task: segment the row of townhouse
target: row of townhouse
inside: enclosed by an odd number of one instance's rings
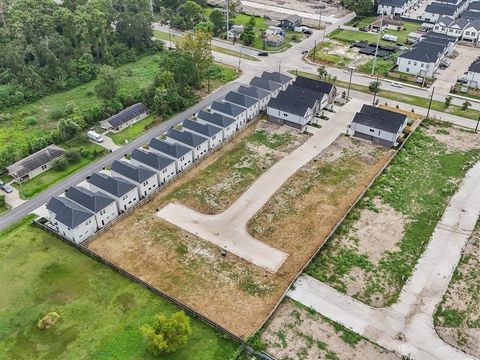
[[[245,127],[247,123],[266,110],[268,102],[277,96],[279,91],[286,88],[293,81],[292,77],[274,72],[264,72],[261,77],[253,78],[249,86],[242,85],[235,91],[229,92],[222,100],[213,102],[208,108],[200,111],[189,119],[184,120],[180,126],[171,129],[160,137],[151,139],[147,148],[137,148],[126,158],[114,161],[110,169],[95,173],[88,177],[85,184],[68,188],[64,194],[52,198],[46,205],[51,226],[59,235],[76,243],[81,243],[93,235],[100,229],[153,193],[164,184],[172,180],[179,174]],[[135,111],[134,116],[139,116]]]
[[[475,5],[476,10],[471,12],[478,15],[477,20],[471,17],[463,16],[457,19],[453,19],[452,17],[445,16],[438,20],[433,29],[434,32],[448,35],[456,38],[460,42],[467,43],[476,46],[480,45],[480,2],[471,3],[471,6]]]
[[[444,16],[449,16],[455,19],[465,12],[468,12],[472,2],[472,0],[435,0],[426,6],[425,10],[419,18],[426,22],[434,23]],[[378,2],[377,13],[380,14],[392,16],[407,16],[410,11],[416,9],[420,4],[420,0],[379,0]]]
[[[405,16],[408,12],[416,7],[420,2],[420,0],[379,0],[378,2],[377,13],[381,15],[398,16]]]

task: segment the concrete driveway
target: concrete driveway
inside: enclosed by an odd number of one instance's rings
[[[11,185],[13,183],[9,183],[13,190],[12,193],[6,193],[2,192],[2,194],[6,196],[5,197],[6,202],[10,207],[12,209],[17,207],[24,203],[27,200],[22,200],[20,197],[19,190]]]
[[[436,334],[433,323],[433,315],[448,285],[465,246],[474,228],[480,213],[480,161],[468,172],[456,194],[452,198],[441,220],[437,225],[426,250],[417,264],[413,274],[403,289],[397,303],[387,308],[373,308],[354,299],[304,274],[295,284],[294,289],[289,291],[288,296],[332,319],[386,348],[414,359],[427,360],[441,360],[472,359],[474,358],[445,343]]]

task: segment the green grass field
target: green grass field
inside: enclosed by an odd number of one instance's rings
[[[28,224],[29,218],[0,233],[0,354],[0,359],[25,360],[29,359],[42,360],[60,359],[69,360],[91,359],[102,360],[160,359],[165,360],[228,360],[238,348],[237,344],[198,320],[191,318],[193,333],[186,347],[168,355],[156,357],[147,352],[139,327],[143,324],[151,321],[155,314],[170,314],[179,310],[176,306],[67,245],[52,235]],[[61,316],[58,322],[49,329],[40,330],[36,327],[37,321],[50,311],[55,311]]]
[[[390,34],[398,37],[398,42],[403,43],[407,42],[408,34],[419,30],[422,24],[411,22],[403,22],[403,29],[399,31],[391,29],[387,29],[381,34]],[[374,37],[376,42],[377,35],[375,34],[349,30],[336,30],[335,36],[337,36],[341,39],[346,42],[353,42],[348,40],[353,36],[356,40],[360,40],[364,39],[371,42]],[[367,27],[376,20],[376,17],[370,16],[372,17],[357,17],[346,24],[348,26],[352,26],[356,23],[358,28]],[[360,34],[352,34],[352,32],[356,32]],[[363,36],[358,35],[363,33]]]

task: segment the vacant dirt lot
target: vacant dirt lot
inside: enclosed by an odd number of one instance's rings
[[[480,357],[480,221],[476,227],[465,249],[451,282],[437,311],[435,318],[436,329],[439,335],[448,343],[476,357]]]
[[[400,357],[372,343],[342,326],[327,319],[315,312],[287,298],[278,308],[262,333],[261,340],[266,345],[267,351],[278,359],[286,360],[291,359],[299,360],[306,359],[353,360],[355,359],[398,360]]]
[[[251,129],[239,138],[192,170],[147,204],[113,226],[111,230],[91,243],[89,248],[156,287],[166,292],[241,337],[248,337],[259,327],[297,273],[323,242],[327,235],[391,155],[392,152],[365,142],[341,136],[326,150],[291,178],[277,193],[270,202],[276,203],[287,194],[301,201],[290,201],[288,208],[278,208],[279,213],[271,213],[271,204],[267,204],[254,221],[251,227],[259,238],[286,252],[289,256],[283,266],[274,275],[230,254],[222,256],[221,249],[157,218],[155,212],[169,201],[177,201],[202,211],[212,213],[220,211],[233,201],[270,165],[278,159],[279,152],[293,149],[296,138],[280,141],[269,132],[286,130],[270,129],[268,134]],[[231,181],[238,169],[248,178],[238,182],[227,191],[217,191],[219,183]],[[276,151],[259,150],[242,152],[255,144],[269,148]],[[197,196],[200,187],[202,194],[211,194],[215,200],[204,200],[204,196]],[[265,221],[269,222],[268,231],[258,231],[267,227]]]

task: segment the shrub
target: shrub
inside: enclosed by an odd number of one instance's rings
[[[54,120],[58,120],[62,118],[65,114],[64,110],[60,109],[56,108],[58,109],[53,109],[49,114],[49,119]]]
[[[55,160],[53,164],[53,168],[58,171],[62,171],[66,169],[68,165],[67,161],[63,158],[59,158]]]
[[[54,312],[50,312],[43,317],[43,318],[38,321],[37,326],[38,328],[42,330],[47,329],[54,325],[59,320],[60,316],[58,313]]]
[[[24,119],[24,124],[27,126],[33,126],[37,124],[37,119],[33,116],[29,116]]]
[[[6,206],[6,202],[5,197],[3,194],[0,194],[0,208],[2,208]]]
[[[69,163],[74,163],[79,161],[80,159],[80,154],[76,151],[70,150],[65,153],[65,160]]]

